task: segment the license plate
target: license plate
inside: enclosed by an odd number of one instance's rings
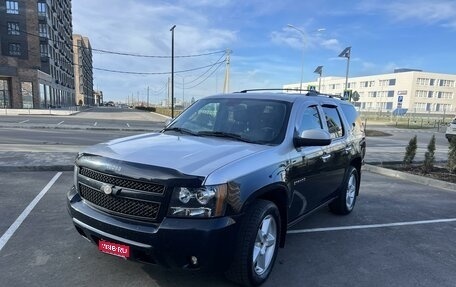
[[[129,258],[130,254],[130,247],[126,245],[118,244],[102,240],[99,240],[98,247],[101,252],[124,258]]]

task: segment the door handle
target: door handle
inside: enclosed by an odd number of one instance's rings
[[[322,162],[326,162],[331,158],[331,154],[325,154],[321,156],[321,159],[324,161]]]

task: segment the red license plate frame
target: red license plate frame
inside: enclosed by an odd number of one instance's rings
[[[114,243],[104,240],[99,240],[98,243],[98,248],[101,252],[112,255],[124,258],[126,259],[130,257],[130,246],[122,244]]]

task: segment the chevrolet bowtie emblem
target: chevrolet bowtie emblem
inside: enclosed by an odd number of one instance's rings
[[[110,185],[104,184],[103,184],[100,189],[103,192],[107,195],[111,194],[112,192],[112,187]]]

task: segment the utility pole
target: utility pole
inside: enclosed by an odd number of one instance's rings
[[[226,64],[225,73],[224,86],[223,93],[228,93],[229,91],[230,72],[230,56],[231,50],[227,49],[226,50]]]
[[[147,86],[147,107],[149,107],[149,86]]]
[[[185,103],[184,99],[185,99],[184,97],[185,93],[184,95],[185,87],[185,77],[182,77],[182,106],[184,110],[185,108]]]
[[[174,118],[174,30],[176,26],[177,25],[173,25],[170,30],[172,33],[171,53],[171,118]]]
[[[167,92],[167,105],[169,105],[170,95],[171,95],[170,90],[170,77],[168,77]]]

